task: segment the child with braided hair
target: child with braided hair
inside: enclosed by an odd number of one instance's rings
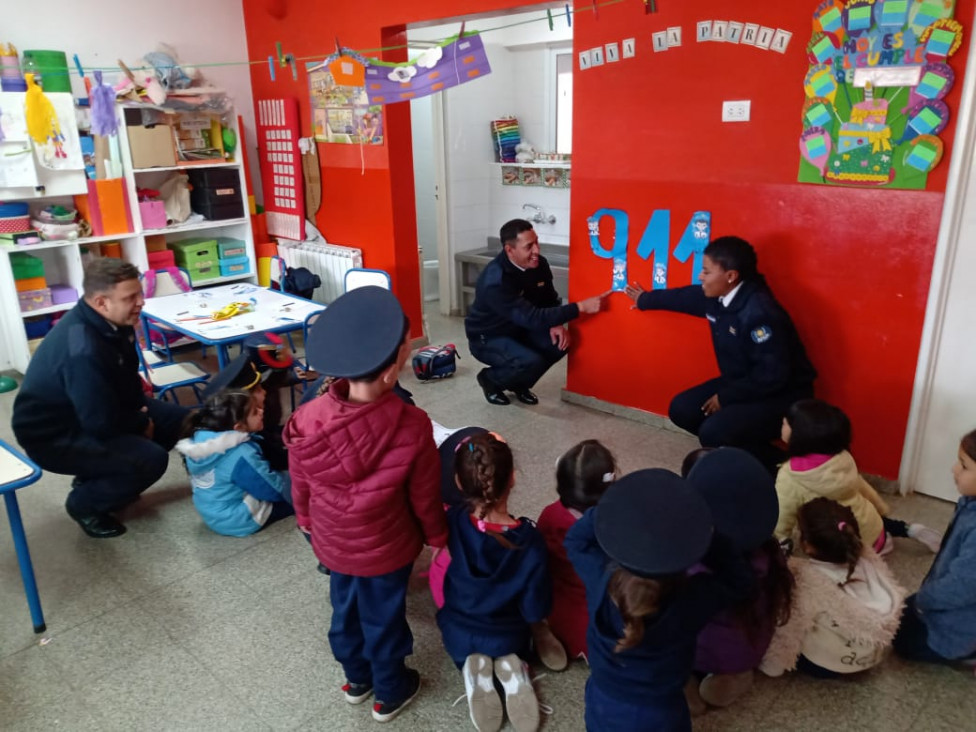
[[[539,722],[538,704],[524,658],[530,649],[531,625],[547,618],[552,606],[552,588],[545,542],[533,523],[525,518],[515,519],[508,511],[508,499],[514,483],[514,460],[509,445],[492,433],[480,433],[462,440],[455,455],[455,478],[464,502],[448,510],[450,564],[444,582],[444,607],[436,614],[445,648],[458,668],[462,669],[472,722],[480,732],[499,730],[504,720],[503,707],[493,681],[496,676],[505,694],[505,705],[511,725],[519,732],[537,729]]]
[[[760,667],[768,676],[777,676],[795,668],[820,678],[831,678],[868,669],[880,663],[898,628],[906,594],[877,553],[861,539],[858,522],[851,508],[821,496],[799,508],[800,546],[809,559],[790,558],[789,564],[796,581],[789,621],[777,628]]]

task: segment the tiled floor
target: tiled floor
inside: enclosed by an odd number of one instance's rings
[[[329,616],[328,587],[304,541],[286,521],[244,540],[221,537],[206,530],[193,510],[185,472],[174,455],[168,473],[123,517],[130,531],[119,539],[97,541],[86,538],[62,510],[69,479],[51,474],[19,494],[49,630],[42,637],[33,635],[6,522],[0,522],[0,729],[135,730],[351,730],[376,728],[366,705],[353,707],[340,700],[341,671],[330,655],[326,637]],[[598,437],[615,452],[624,471],[656,465],[674,469],[694,443],[691,438],[566,404],[558,398],[566,370],[557,366],[539,385],[540,406],[492,407],[485,402],[473,379],[479,365],[467,354],[460,321],[430,315],[431,340],[461,345],[462,358],[455,378],[422,386],[406,371],[402,380],[432,417],[449,426],[481,424],[503,433],[514,449],[519,470],[512,508],[532,518],[554,498],[553,467],[556,457],[581,438]],[[857,678],[827,682],[792,676],[777,680],[760,679],[748,697],[730,710],[714,711],[696,721],[695,730],[958,730],[976,727],[976,698],[973,675],[950,669],[908,665],[892,657],[879,668]],[[422,672],[424,688],[416,704],[393,724],[394,728],[424,730],[471,729],[465,702],[451,705],[464,690],[461,679],[441,647],[432,601],[422,576],[426,555],[418,561],[407,610],[415,636],[415,654],[409,662]],[[588,670],[577,662],[566,673],[546,675],[537,682],[540,699],[555,709],[544,728],[555,730],[582,730],[582,692]],[[893,498],[894,515],[944,528],[952,506],[925,497]],[[916,588],[932,557],[921,545],[902,540],[889,562],[906,586]],[[9,422],[14,393],[0,395],[0,438],[12,439]]]

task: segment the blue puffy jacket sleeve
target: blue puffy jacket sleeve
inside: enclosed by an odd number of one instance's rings
[[[683,287],[659,290],[648,290],[640,294],[637,301],[638,310],[664,310],[686,314],[698,317],[705,317],[707,309],[708,299],[699,285],[691,285]]]
[[[232,482],[237,486],[256,499],[266,501],[285,501],[291,504],[291,483],[289,474],[272,470],[270,466],[263,456],[258,445],[251,441],[241,445],[241,457],[234,466],[231,477]]]

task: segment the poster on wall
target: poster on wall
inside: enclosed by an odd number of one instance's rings
[[[334,69],[329,63],[307,63],[309,83],[310,106],[312,111],[313,136],[317,142],[382,145],[384,140],[382,105],[369,103],[364,84],[352,85],[339,83],[348,79],[337,79]]]
[[[799,181],[817,184],[925,190],[929,174],[943,159],[944,142],[939,135],[950,120],[950,111],[943,99],[953,87],[956,73],[950,62],[963,40],[963,26],[954,18],[955,0],[820,0],[813,11],[813,31],[807,49],[809,67],[802,82],[806,97],[801,112]]]

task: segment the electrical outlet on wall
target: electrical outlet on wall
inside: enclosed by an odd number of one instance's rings
[[[722,107],[722,122],[748,122],[750,119],[751,100],[738,100],[736,101],[724,101]]]

